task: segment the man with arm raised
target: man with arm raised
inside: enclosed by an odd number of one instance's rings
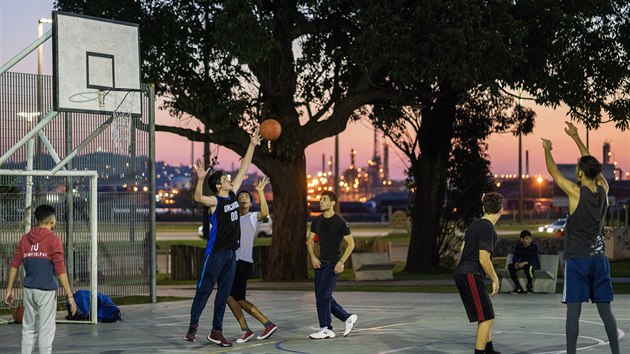
[[[217,292],[214,304],[214,313],[211,333],[207,337],[208,341],[227,348],[233,344],[225,339],[222,333],[222,326],[227,300],[231,289],[236,267],[236,260],[235,251],[239,248],[240,236],[239,207],[235,193],[240,187],[251,162],[255,146],[261,143],[257,130],[251,138],[249,146],[236,176],[233,180],[221,171],[215,171],[207,179],[210,190],[215,194],[211,196],[206,196],[202,194],[204,182],[209,170],[204,170],[199,163],[195,166],[198,179],[195,191],[195,201],[209,208],[208,218],[212,226],[210,231],[204,256],[204,261],[202,271],[198,281],[195,296],[191,308],[191,316],[189,328],[185,337],[187,341],[195,342],[199,320],[215,284],[217,284]]]
[[[613,354],[619,354],[619,344],[616,320],[611,309],[611,303],[613,296],[609,262],[604,253],[604,232],[603,228],[608,201],[609,186],[602,174],[602,166],[590,153],[579,137],[577,129],[572,123],[566,122],[565,132],[574,140],[581,154],[576,167],[575,183],[564,177],[558,169],[551,154],[552,142],[542,138],[547,169],[555,184],[567,194],[569,201],[569,214],[565,228],[564,243],[565,276],[562,302],[567,305],[566,330],[567,354],[576,353],[582,302],[592,301],[596,305],[606,331]]]

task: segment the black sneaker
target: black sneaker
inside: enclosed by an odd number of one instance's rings
[[[222,331],[213,329],[207,338],[208,340],[209,341],[220,346],[225,347],[231,347],[232,343],[225,338],[222,334]]]
[[[530,288],[527,289],[527,294],[532,295],[530,294],[534,294],[536,293],[532,290],[534,289],[530,287]]]
[[[198,324],[191,324],[189,327],[187,334],[185,336],[185,340],[191,342],[195,342],[196,338],[196,334],[198,326]]]
[[[509,293],[511,294],[522,294],[526,293],[524,289],[520,287],[516,288]]]

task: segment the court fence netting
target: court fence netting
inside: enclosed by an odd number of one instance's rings
[[[16,246],[26,229],[35,225],[33,211],[38,205],[47,204],[56,208],[57,225],[54,231],[63,241],[67,272],[73,291],[90,289],[92,279],[96,279],[98,292],[111,296],[115,300],[119,296],[146,295],[155,298],[155,186],[153,86],[142,85],[142,116],[132,117],[128,149],[120,149],[119,142],[113,142],[110,131],[112,114],[77,113],[61,112],[44,127],[42,132],[21,147],[6,161],[0,165],[0,298],[4,301],[11,262]],[[52,76],[8,72],[0,75],[0,157],[15,146],[46,115],[39,113],[52,111]],[[58,320],[65,318],[66,295],[60,287],[58,294]],[[14,288],[15,306],[20,304],[23,272],[19,271]],[[96,226],[98,249],[95,268],[90,267],[94,260],[92,249],[92,226]],[[56,174],[49,173],[58,163],[78,148],[76,155]],[[9,319],[13,310],[0,301],[0,318]],[[82,142],[96,132],[101,132],[86,144]],[[96,267],[96,278],[92,276]]]

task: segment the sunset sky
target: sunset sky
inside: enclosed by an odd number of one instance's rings
[[[50,18],[53,1],[0,0],[0,63],[4,64],[37,38],[37,22],[39,18]],[[553,154],[558,163],[574,163],[578,155],[578,151],[572,141],[562,130],[566,119],[566,106],[555,110],[543,107],[534,107],[537,115],[534,133],[523,137],[523,164],[525,164],[525,151],[529,150],[529,172],[534,175],[541,174],[546,175],[540,138],[544,137],[552,140],[554,144]],[[339,138],[340,163],[342,171],[350,162],[350,150],[354,148],[357,152],[356,160],[359,167],[367,165],[367,161],[372,157],[373,145],[373,129],[367,121],[361,121],[349,125]],[[592,154],[601,161],[603,144],[606,140],[611,144],[615,159],[625,174],[630,168],[630,132],[621,132],[610,124],[604,124],[600,129],[589,133],[589,146]],[[518,139],[510,134],[493,134],[488,141],[492,172],[496,174],[508,174],[518,172]],[[156,137],[156,159],[166,161],[172,164],[191,164],[191,142],[172,134],[158,133]],[[334,153],[334,139],[330,138],[312,145],[306,150],[307,158],[307,173],[314,173],[321,168],[323,152],[328,160]],[[390,145],[390,174],[392,179],[402,179],[407,165],[406,157]],[[10,71],[33,73],[37,73],[37,55],[35,51],[14,67]],[[225,148],[219,148],[219,159],[222,168],[228,168],[237,163],[237,155]],[[194,122],[179,122],[172,118],[164,111],[157,111],[157,124],[188,126],[196,126]],[[51,40],[44,45],[44,74],[52,74]],[[202,144],[196,143],[194,148],[196,157],[200,159],[202,152]],[[576,124],[584,141],[585,129],[581,124]],[[50,25],[44,24],[44,31],[51,29]],[[175,145],[180,149],[172,149]]]

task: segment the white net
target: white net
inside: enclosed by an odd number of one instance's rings
[[[132,124],[132,111],[136,97],[140,93],[136,92],[127,92],[120,101],[115,104],[116,108],[113,112],[111,126],[111,138],[114,150],[122,154],[128,154],[131,140]]]
[[[128,153],[128,151],[131,139],[131,112],[113,112],[113,119],[111,125],[111,138],[113,145],[113,149],[117,152],[124,154]]]

